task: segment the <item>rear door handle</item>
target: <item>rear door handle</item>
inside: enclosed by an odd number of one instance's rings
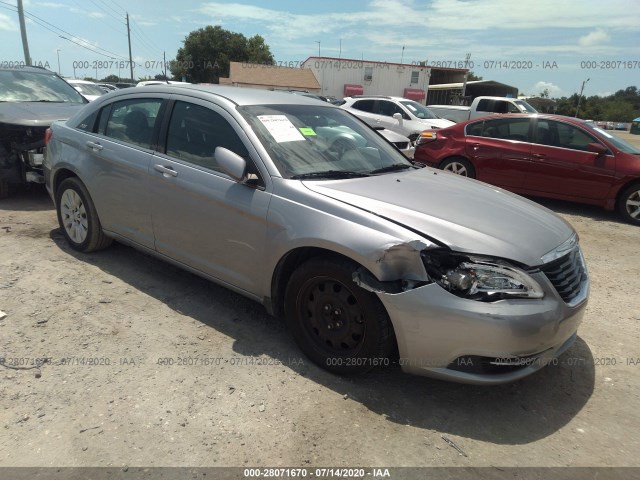
[[[543,159],[547,157],[545,154],[535,153],[532,154],[532,155],[534,158]]]
[[[165,178],[172,177],[176,177],[178,176],[178,172],[177,172],[173,169],[170,167],[166,167],[162,165],[155,165],[154,168],[156,171],[162,173]]]
[[[103,146],[98,143],[90,141],[87,141],[85,145],[95,151],[102,150],[103,148]]]

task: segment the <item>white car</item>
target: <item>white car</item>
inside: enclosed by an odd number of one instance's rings
[[[98,98],[106,92],[99,86],[95,83],[90,81],[77,79],[65,79],[67,83],[71,85],[84,97],[88,100],[92,101]]]
[[[412,100],[400,97],[368,95],[345,97],[345,102],[340,107],[349,111],[373,127],[382,127],[408,137],[413,143],[423,130],[445,128],[455,124],[451,121],[439,118],[426,107]]]
[[[168,80],[169,81],[157,80],[151,80],[149,81],[141,81],[136,84],[137,87],[144,86],[158,85],[177,84],[189,84],[189,82],[174,81]]]

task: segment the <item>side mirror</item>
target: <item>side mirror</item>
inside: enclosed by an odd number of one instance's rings
[[[401,113],[394,113],[391,117],[398,121],[398,122],[401,126],[403,123],[403,118]]]
[[[587,146],[587,150],[590,152],[597,153],[595,154],[602,155],[606,153],[607,153],[608,149],[603,145],[599,143],[593,142],[594,143],[589,143]]]
[[[235,180],[239,182],[243,180],[245,176],[247,164],[245,159],[233,152],[223,147],[216,147],[214,154],[214,158],[224,172],[230,176]]]

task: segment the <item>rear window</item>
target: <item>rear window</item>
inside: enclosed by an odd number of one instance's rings
[[[487,137],[507,140],[528,141],[529,137],[529,130],[530,120],[527,118],[504,118],[494,118],[473,123],[468,124],[465,129],[466,135]]]

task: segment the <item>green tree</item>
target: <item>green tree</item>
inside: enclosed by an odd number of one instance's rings
[[[640,116],[640,92],[635,85],[605,97],[594,96],[588,97],[583,97],[580,103],[580,108],[579,117],[585,119],[589,119],[605,121],[628,122]],[[557,113],[562,115],[575,116],[579,96],[577,93],[567,97],[563,97],[559,99],[555,99],[557,104]]]
[[[261,36],[256,35],[247,39],[244,35],[226,30],[219,26],[209,26],[190,32],[183,42],[183,47],[179,48],[175,61],[170,63],[170,70],[174,78],[181,79],[185,77],[188,82],[218,83],[220,77],[229,77],[230,61],[273,64],[274,60],[269,48]]]
[[[114,74],[112,74],[105,77],[100,82],[111,83],[119,82],[120,80],[118,76]]]
[[[481,76],[476,75],[473,71],[470,70],[468,73],[467,77],[467,81],[478,81],[483,80],[483,77]]]

